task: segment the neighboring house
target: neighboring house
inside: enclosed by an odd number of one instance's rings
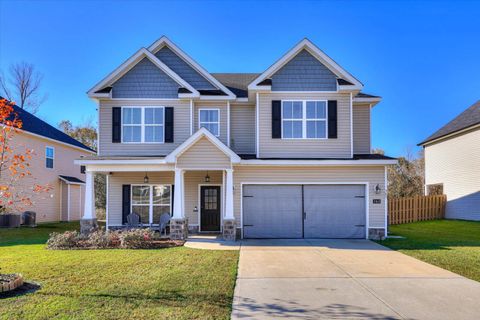
[[[447,197],[446,218],[455,219],[480,220],[480,101],[478,101],[421,143],[419,145],[423,146],[425,153],[425,177],[426,193],[443,192]]]
[[[303,40],[262,73],[209,73],[165,36],[146,48],[142,48],[90,90],[88,96],[97,100],[99,108],[99,147],[97,156],[76,161],[87,168],[84,226],[95,222],[93,199],[93,172],[107,173],[107,227],[113,228],[123,227],[130,212],[137,212],[145,224],[158,224],[160,213],[172,213],[171,235],[175,238],[184,238],[187,229],[191,232],[223,232],[225,238],[230,239],[236,235],[245,238],[360,238],[385,236],[387,223],[386,200],[386,165],[397,163],[395,159],[371,154],[371,109],[382,99],[361,92],[363,85],[307,39]]]
[[[83,211],[84,197],[84,181],[85,174],[81,172],[81,166],[74,164],[74,160],[81,157],[90,156],[96,152],[86,146],[21,108],[14,106],[14,111],[22,122],[22,128],[15,133],[10,144],[17,152],[22,153],[25,148],[32,149],[34,153],[29,161],[31,176],[20,180],[21,189],[27,191],[35,184],[52,186],[52,190],[47,193],[31,194],[31,198],[34,202],[32,207],[24,209],[36,212],[37,222],[62,221],[79,220]]]

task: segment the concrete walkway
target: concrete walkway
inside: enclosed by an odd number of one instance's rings
[[[287,318],[322,319],[480,319],[480,283],[473,281],[366,240],[253,240],[242,242],[238,274],[233,305],[232,319],[282,319]]]
[[[199,234],[197,235],[190,235],[184,245],[186,247],[197,249],[214,250],[240,250],[241,241],[227,241],[223,240],[221,235],[213,234]]]

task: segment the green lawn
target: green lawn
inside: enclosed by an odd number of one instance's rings
[[[183,247],[155,250],[98,250],[52,251],[44,249],[49,232],[77,229],[79,224],[66,223],[62,224],[43,224],[34,229],[26,228],[12,230],[0,229],[0,271],[6,273],[21,272],[27,280],[41,284],[41,289],[33,293],[13,298],[0,299],[0,319],[190,319],[227,319],[230,315],[238,258],[238,251],[216,251],[191,249]]]
[[[480,222],[448,220],[437,220],[390,226],[389,229],[390,235],[399,235],[407,238],[405,239],[389,239],[378,242],[381,244],[432,264],[462,275],[476,281],[480,281]]]

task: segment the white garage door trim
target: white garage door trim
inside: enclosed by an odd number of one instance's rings
[[[241,214],[240,218],[241,230],[241,236],[242,240],[244,237],[243,218],[244,218],[243,203],[243,195],[244,185],[365,185],[365,216],[366,222],[365,235],[365,239],[368,239],[369,225],[369,182],[335,182],[330,182],[240,182],[240,210]]]

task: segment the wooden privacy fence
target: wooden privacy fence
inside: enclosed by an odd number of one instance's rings
[[[419,196],[404,198],[388,198],[388,216],[390,225],[400,224],[428,220],[443,219],[445,214],[446,195],[433,195],[429,196]]]

